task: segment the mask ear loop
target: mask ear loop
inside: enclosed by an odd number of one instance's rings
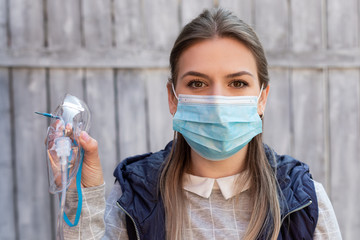
[[[261,90],[257,100],[258,103],[259,101],[263,91],[263,87],[264,83],[261,85]],[[261,121],[264,117],[264,111],[263,109],[261,116],[260,114],[260,116]]]
[[[174,85],[172,81],[171,86],[172,84],[172,90],[174,95],[179,102],[179,99],[175,91]],[[175,113],[171,113],[174,118]]]
[[[172,84],[172,90],[174,94],[174,95],[178,101],[179,99],[175,91],[174,85],[172,81],[171,86]]]

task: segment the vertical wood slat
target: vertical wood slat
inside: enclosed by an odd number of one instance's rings
[[[116,48],[132,47],[134,51],[140,51],[145,48],[158,49],[169,49],[177,34],[179,29],[179,24],[177,23],[178,17],[177,18],[178,12],[177,3],[173,1],[158,0],[150,2],[146,1],[142,3],[135,1],[114,1],[115,30]]]
[[[317,70],[294,70],[292,77],[292,94],[293,106],[292,106],[294,126],[294,156],[306,163],[310,166],[310,170],[315,180],[320,182],[324,185],[325,189],[329,190],[329,177],[328,172],[329,164],[327,144],[327,131],[325,122],[327,118],[326,114],[327,110],[326,86],[324,80],[327,77],[325,71]],[[291,24],[292,22],[291,42],[293,51],[311,52],[311,51],[325,48],[323,36],[322,11],[322,1],[317,1],[306,0],[304,1],[295,1],[291,3]],[[307,7],[311,4],[311,8]]]
[[[40,119],[33,113],[38,109],[46,109],[46,95],[45,72],[43,69],[12,69],[13,106],[14,118],[14,144],[15,154],[13,166],[15,166],[16,178],[15,182],[16,186],[16,203],[18,216],[16,216],[18,231],[15,235],[22,239],[50,239],[52,235],[51,217],[50,210],[50,200],[48,191],[48,187],[45,156],[45,152],[43,147],[44,135],[39,133],[46,132],[46,119]],[[31,1],[16,0],[7,2],[9,5],[9,31],[11,38],[10,46],[12,50],[20,51],[37,50],[43,48],[44,42],[43,1],[39,0]]]
[[[125,49],[131,47],[136,49],[140,49],[144,47],[145,43],[145,31],[144,26],[141,20],[142,13],[141,2],[140,0],[134,0],[130,1],[114,1],[114,5],[113,9],[114,19],[115,44],[117,48],[121,49]]]
[[[268,144],[276,151],[280,154],[286,153],[290,154],[292,149],[292,142],[291,121],[290,112],[291,106],[290,91],[290,71],[287,69],[270,69],[270,89],[268,99],[266,106],[264,118],[264,142]]]
[[[84,35],[84,43],[86,48],[91,49],[106,49],[111,48],[112,44],[112,35],[111,4],[111,0],[104,0],[100,1],[96,0],[87,0],[82,2],[83,23]]]
[[[17,184],[17,200],[19,219],[19,239],[51,239],[52,235],[52,231],[48,187],[45,153],[43,142],[47,127],[47,119],[41,118],[33,113],[39,109],[46,109],[46,95],[45,70],[41,69],[17,69],[13,71],[14,107],[15,125],[15,137]]]
[[[82,69],[49,69],[49,88],[50,104],[50,111],[54,111],[58,105],[60,105],[66,93],[68,93],[77,97],[80,99],[84,100],[83,77],[84,74]]]
[[[9,15],[10,24],[11,44],[11,48],[16,49],[28,50],[39,49],[43,48],[44,42],[43,19],[43,8],[42,4],[43,0],[36,0],[32,1],[22,0],[12,0],[8,1],[10,10]]]
[[[50,49],[59,50],[70,50],[75,49],[81,46],[82,29],[81,28],[81,21],[80,0],[65,0],[63,1],[47,1],[48,31],[48,44]]]
[[[235,0],[219,0],[219,7],[220,7],[231,10],[233,13],[246,23],[252,26],[254,25],[253,20],[254,15],[253,14],[253,2],[255,1],[249,0],[245,0],[241,1]]]
[[[104,180],[106,184],[106,196],[109,194],[114,182],[113,172],[118,160],[116,154],[116,140],[117,134],[116,130],[115,99],[113,81],[113,71],[109,69],[102,70],[86,70],[86,95],[87,102],[92,114],[91,127],[90,132],[91,136],[97,140],[99,153],[104,175]]]
[[[289,16],[288,1],[280,0],[263,0],[259,1],[255,1],[255,30],[258,35],[263,46],[267,50],[283,50],[289,48],[289,41],[288,43],[289,33],[288,28],[289,22]],[[270,12],[276,12],[276,14],[270,14]]]
[[[113,171],[117,162],[116,139],[117,135],[116,130],[116,122],[115,95],[113,73],[112,69],[86,69],[86,100],[92,113],[92,120],[90,132],[91,136],[97,140],[98,144],[99,155],[102,165],[105,184],[106,182],[106,196],[109,194],[114,182]],[[107,0],[103,1],[91,0],[82,2],[83,22],[85,47],[88,49],[107,49],[112,48],[113,41],[112,10],[112,5],[113,1]]]
[[[143,16],[142,20],[144,23],[144,27],[146,34],[146,38],[148,41],[148,45],[153,49],[162,49],[166,50],[170,52],[170,49],[177,35],[180,30],[180,25],[178,21],[179,18],[178,13],[178,1],[158,0],[153,0],[151,1],[143,1]]]
[[[325,158],[324,121],[325,116],[324,115],[325,108],[323,98],[324,100],[325,89],[322,81],[324,72],[320,70],[293,70],[292,79],[292,101],[294,132],[294,157],[306,163],[310,166],[310,170],[315,180],[321,182],[327,188],[326,168],[325,167],[327,163]]]
[[[330,102],[330,135],[331,143],[330,147],[331,151],[331,180],[332,194],[331,196],[333,205],[336,212],[340,227],[342,231],[342,235],[344,239],[356,239],[360,233],[360,222],[359,217],[360,211],[358,207],[358,201],[360,194],[358,184],[360,180],[360,175],[357,173],[360,168],[359,156],[360,142],[360,86],[359,81],[360,77],[359,70],[330,70],[329,74]]]
[[[322,30],[322,1],[302,0],[304,1],[292,1],[291,7],[292,25],[292,46],[295,51],[302,51],[309,52],[313,50],[320,49],[323,47]],[[306,11],[303,10],[306,9]]]
[[[7,14],[8,16],[7,9],[7,1],[5,0],[0,0],[0,38],[0,49],[6,49],[7,47],[8,36],[7,27]]]
[[[120,158],[121,160],[127,157],[138,154],[144,153],[148,151],[147,138],[147,120],[145,103],[146,99],[145,96],[146,92],[144,80],[142,72],[138,70],[117,70],[117,98],[118,110],[119,132],[117,133],[119,137]]]
[[[10,98],[9,94],[10,87],[9,70],[4,68],[0,68],[0,116],[0,125],[2,130],[0,132],[0,150],[1,154],[0,161],[0,175],[2,179],[0,182],[0,188],[1,192],[0,197],[0,212],[2,213],[2,217],[0,219],[0,228],[1,238],[6,239],[16,239],[16,234],[14,202],[15,202],[14,195],[14,190],[13,171],[11,141],[12,138],[11,133]]]
[[[195,1],[189,0],[182,0],[181,3],[181,17],[180,15],[181,21],[181,27],[185,26],[188,23],[193,19],[199,15],[205,8],[210,8],[214,7],[214,1],[212,0],[199,0]]]
[[[360,99],[359,74],[359,70],[331,69],[329,72],[329,80],[330,144],[331,167],[330,171],[331,177],[331,197],[333,205],[337,215],[342,234],[344,239],[356,239],[360,233],[360,222],[358,218],[359,213],[357,200],[360,197],[357,184],[360,180],[359,175],[356,171],[360,168],[358,153],[360,138],[359,134],[360,128],[360,110],[359,103]],[[333,0],[327,1],[328,23],[328,48],[332,50],[351,49],[359,48],[359,6],[359,2],[355,0],[350,0],[341,4]]]
[[[328,40],[330,49],[349,49],[359,47],[359,13],[358,4],[359,4],[357,0],[349,0],[341,2],[336,0],[327,0],[328,9],[327,7],[328,19]]]
[[[147,95],[148,99],[147,101],[148,115],[149,135],[150,151],[158,151],[161,149],[163,149],[168,142],[173,139],[172,121],[172,117],[169,111],[167,99],[167,90],[166,85],[169,74],[168,69],[164,70],[147,70],[145,73]]]

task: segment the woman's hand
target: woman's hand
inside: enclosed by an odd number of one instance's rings
[[[101,185],[104,183],[102,169],[98,153],[98,145],[96,140],[92,138],[83,130],[80,134],[78,141],[79,141],[81,146],[84,150],[84,156],[82,170],[81,187],[92,187]],[[56,152],[54,148],[54,140],[58,137],[60,137],[64,135],[69,137],[73,140],[73,129],[71,125],[64,126],[60,120],[56,120],[53,124],[51,124],[47,139],[45,139],[45,145],[47,145],[47,150],[50,163],[53,172],[56,179],[54,179],[56,185],[59,187],[61,186],[61,180],[59,160]],[[76,188],[76,183],[75,178],[70,185],[69,188]]]
[[[92,138],[83,130],[80,134],[80,145],[85,151],[83,164],[82,169],[82,175],[81,184],[83,188],[92,187],[102,185],[104,182],[102,169],[98,152],[98,144],[96,140]]]

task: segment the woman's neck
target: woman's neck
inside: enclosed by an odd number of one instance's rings
[[[240,150],[240,151],[233,155],[229,158],[223,160],[215,161],[209,160],[202,157],[197,153],[191,149],[191,162],[189,172],[191,174],[202,177],[214,178],[218,178],[230,176],[234,175],[243,171],[246,167],[245,163],[248,146],[247,144],[245,147]]]

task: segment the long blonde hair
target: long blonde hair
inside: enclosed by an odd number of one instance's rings
[[[189,47],[195,43],[200,41],[217,37],[229,37],[237,40],[244,44],[252,53],[255,57],[260,84],[266,87],[269,81],[267,66],[267,61],[261,44],[252,28],[238,18],[230,12],[220,8],[205,11],[184,27],[174,44],[170,57],[171,76],[169,80],[176,86],[178,68],[178,61],[182,53]],[[265,154],[262,142],[262,134],[259,134],[250,141],[248,148],[246,159],[246,165],[251,177],[251,186],[249,191],[253,204],[251,218],[244,239],[255,239],[267,233],[266,239],[276,239],[280,231],[281,219],[277,188],[277,183],[274,171],[270,166]],[[183,231],[187,212],[186,209],[186,198],[183,188],[183,176],[190,164],[190,148],[183,137],[180,133],[175,133],[173,147],[170,154],[164,163],[159,184],[165,210],[166,224],[166,235],[167,239],[171,239],[178,240],[183,238]]]

